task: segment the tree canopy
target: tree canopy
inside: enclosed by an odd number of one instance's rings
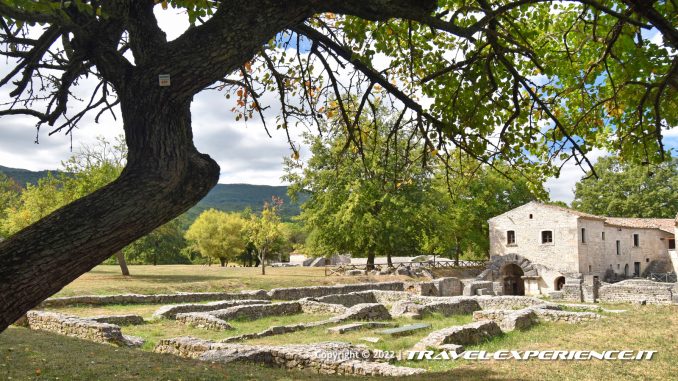
[[[575,184],[575,197],[572,203],[573,208],[580,211],[597,215],[619,217],[670,218],[674,218],[678,210],[678,158],[674,158],[670,161],[652,168],[623,161],[617,156],[607,156],[599,159],[594,167],[600,178],[583,179]]]
[[[8,312],[1,314],[0,329],[69,282],[121,248],[190,208],[218,182],[219,165],[193,147],[190,108],[194,94],[212,86],[229,92],[241,119],[265,115],[264,93],[277,93],[280,128],[339,114],[348,133],[348,141],[360,149],[361,141],[357,120],[348,118],[347,108],[368,113],[377,98],[392,100],[393,115],[405,111],[404,121],[415,124],[428,150],[444,156],[452,147],[491,167],[498,158],[531,179],[557,175],[560,161],[569,159],[593,171],[585,154],[595,148],[605,148],[629,160],[655,164],[667,158],[662,132],[677,125],[678,31],[675,26],[678,13],[675,1],[615,0],[540,1],[502,0],[347,0],[305,1],[253,0],[249,1],[147,0],[0,0],[0,52],[12,62],[0,85],[12,99],[3,101],[0,116],[29,115],[53,132],[70,132],[91,111],[95,117],[110,112],[121,115],[129,153],[126,167],[117,180],[47,216],[0,244],[0,302]],[[170,42],[158,24],[154,10],[169,6],[185,9],[194,25]],[[159,86],[159,74],[171,76],[170,86]],[[90,96],[78,97],[77,86],[91,89]],[[662,45],[648,37],[659,32]]]
[[[210,209],[200,214],[187,231],[185,235],[186,239],[192,242],[201,255],[209,259],[211,264],[211,259],[216,259],[220,261],[222,267],[226,265],[229,261],[234,261],[246,248],[247,240],[243,231],[247,222],[243,217],[236,213],[227,213],[213,209]]]
[[[252,244],[257,255],[261,266],[262,275],[265,275],[265,270],[266,262],[270,255],[283,249],[285,244],[285,234],[282,222],[278,211],[282,204],[282,200],[273,196],[271,202],[266,202],[260,214],[251,213],[244,226],[243,231],[248,241]]]

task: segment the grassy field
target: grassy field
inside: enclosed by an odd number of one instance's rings
[[[608,314],[604,320],[573,325],[561,323],[542,323],[525,332],[511,332],[469,349],[492,351],[501,350],[655,350],[658,354],[650,361],[470,361],[402,361],[399,365],[426,368],[429,373],[407,380],[573,380],[660,380],[675,379],[675,370],[678,366],[678,332],[678,306],[641,306],[621,305],[612,308],[629,310],[622,314]],[[325,319],[324,315],[299,314],[285,317],[271,317],[254,321],[233,321],[234,330],[223,332],[205,331],[184,326],[172,321],[161,321],[123,328],[124,333],[143,337],[148,341],[141,350],[114,347],[42,332],[13,327],[0,334],[0,380],[319,380],[336,380],[344,378],[270,368],[254,364],[212,364],[152,353],[151,349],[159,339],[184,335],[215,339],[264,330],[270,326]],[[157,292],[233,290],[367,281],[367,277],[325,277],[321,269],[277,268],[264,277],[258,274],[258,269],[225,268],[186,266],[132,266],[132,279],[120,277],[115,266],[100,266],[65,288],[61,295],[131,292],[148,293]],[[341,335],[327,335],[324,327],[250,341],[246,343],[284,344],[289,343],[314,343],[324,341],[347,341],[365,344],[373,348],[397,351],[406,350],[430,331],[395,339],[385,338],[380,343],[372,344],[361,341],[362,336],[379,336],[372,331],[359,331]],[[57,309],[62,312],[83,316],[102,314],[137,313],[149,318],[160,305],[114,305],[101,307],[80,306]],[[470,316],[441,317],[432,316],[423,320],[437,329],[470,322]],[[395,319],[400,325],[412,323],[411,319]]]
[[[373,281],[393,281],[408,278],[393,276],[385,276],[375,277],[365,276],[325,277],[323,267],[310,268],[306,267],[266,267],[266,275],[261,275],[261,268],[229,267],[190,265],[161,265],[157,266],[145,265],[130,266],[131,277],[123,277],[118,266],[108,265],[100,265],[80,277],[59,292],[54,296],[62,296],[130,293],[151,294],[157,293],[233,291],[285,287],[314,286],[321,285],[357,283]]]

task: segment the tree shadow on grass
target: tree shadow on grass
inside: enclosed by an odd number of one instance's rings
[[[151,275],[147,274],[141,275],[135,275],[133,274],[129,277],[125,277],[122,279],[128,279],[132,281],[142,281],[152,283],[189,283],[213,281],[224,280],[228,280],[222,276],[208,275]],[[123,277],[120,274],[119,277]]]

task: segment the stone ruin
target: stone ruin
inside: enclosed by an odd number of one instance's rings
[[[137,337],[123,335],[119,325],[101,322],[102,318],[98,317],[99,321],[87,318],[83,318],[51,312],[41,311],[29,311],[26,315],[25,325],[31,329],[46,331],[83,339],[95,342],[134,347],[143,345],[143,340]],[[124,320],[126,322],[133,321],[137,322],[140,316],[131,317],[132,315],[127,315]]]
[[[600,319],[600,307],[585,305],[563,305],[569,308],[580,308],[586,312],[562,311],[563,306],[534,297],[484,295],[487,285],[472,282],[465,285],[456,278],[442,278],[416,284],[401,282],[274,289],[267,292],[262,290],[238,293],[212,293],[166,294],[158,297],[133,295],[59,298],[46,301],[44,305],[57,306],[72,304],[141,303],[149,303],[153,300],[188,301],[187,303],[162,306],[153,315],[153,319],[170,319],[202,329],[223,331],[232,329],[231,322],[259,319],[264,317],[299,314],[330,314],[330,318],[318,321],[270,327],[264,331],[233,336],[217,342],[186,337],[163,339],[153,351],[215,362],[252,361],[292,369],[313,369],[319,373],[334,374],[397,376],[418,374],[425,370],[394,365],[381,353],[363,346],[346,343],[326,343],[303,345],[247,345],[245,341],[318,327],[327,326],[329,333],[339,335],[352,330],[365,330],[397,326],[391,320],[395,317],[424,318],[432,314],[447,316],[473,314],[474,323],[449,327],[431,332],[414,346],[414,350],[432,348],[460,353],[466,345],[474,345],[513,330],[524,330],[541,321],[576,323]],[[139,339],[121,334],[120,325],[145,323],[140,316],[105,316],[82,318],[44,311],[30,311],[26,322],[31,329],[40,329],[99,342],[138,347],[143,342]],[[203,304],[195,302],[211,300],[222,295],[225,299]],[[353,354],[353,356],[331,356],[330,352]],[[412,324],[424,329],[431,329],[425,324]],[[408,331],[407,327],[390,329]]]

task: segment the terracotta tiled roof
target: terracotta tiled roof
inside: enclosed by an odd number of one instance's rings
[[[655,228],[666,232],[673,233],[675,232],[675,220],[673,219],[638,218],[628,218],[606,217],[605,222],[610,225],[622,227],[639,228]]]
[[[536,202],[541,206],[568,213],[581,217],[590,219],[601,220],[605,222],[606,224],[614,226],[632,228],[644,228],[651,229],[655,228],[670,233],[674,233],[676,224],[678,223],[678,214],[675,219],[657,218],[629,218],[611,217],[599,216],[578,211],[555,205],[540,203]]]

